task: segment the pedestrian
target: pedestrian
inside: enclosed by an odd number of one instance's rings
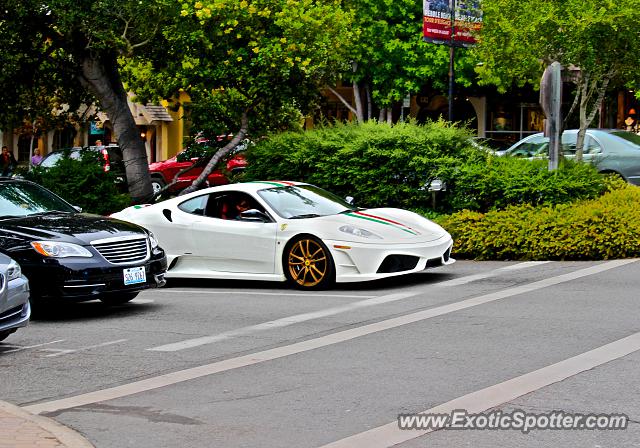
[[[0,170],[1,168],[0,176],[4,176],[9,177],[17,165],[17,161],[6,145],[2,147],[2,153],[0,156]]]
[[[100,147],[104,146],[102,140],[96,140],[95,145],[96,147]]]
[[[31,158],[31,166],[33,167],[38,166],[41,162],[43,158],[43,157],[40,152],[39,148],[35,148],[34,151],[33,155]]]

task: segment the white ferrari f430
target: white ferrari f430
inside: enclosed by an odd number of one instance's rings
[[[138,224],[153,232],[166,253],[169,265],[166,277],[236,279],[286,281],[301,289],[323,289],[337,282],[354,282],[371,280],[411,273],[454,262],[450,255],[453,242],[451,236],[437,224],[413,212],[392,208],[360,209],[329,192],[313,185],[297,182],[266,181],[224,185],[205,189],[152,205],[130,207],[111,216]]]

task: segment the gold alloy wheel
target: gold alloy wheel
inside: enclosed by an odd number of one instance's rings
[[[292,280],[302,287],[314,287],[320,284],[324,280],[328,273],[329,265],[325,248],[318,242],[313,239],[307,238],[303,238],[293,244],[288,253],[288,269]]]

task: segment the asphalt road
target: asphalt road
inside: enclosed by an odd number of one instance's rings
[[[639,311],[640,261],[617,262],[463,262],[414,275],[373,283],[341,285],[330,291],[303,293],[272,283],[205,281],[172,281],[167,288],[145,292],[130,304],[109,308],[97,302],[57,306],[35,317],[31,325],[0,343],[0,397],[76,429],[99,448],[218,447],[495,447],[640,447],[640,330]],[[626,414],[630,420],[626,430],[489,430],[442,430],[431,432],[398,429],[397,415],[432,410],[468,409],[471,413],[495,409],[540,414],[556,410],[584,414]]]

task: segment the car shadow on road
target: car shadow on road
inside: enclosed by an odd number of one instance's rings
[[[324,290],[329,292],[352,291],[375,292],[422,285],[426,286],[454,278],[456,275],[448,272],[426,271],[365,282],[343,283],[338,283],[329,289]],[[284,282],[251,281],[245,280],[196,279],[181,279],[173,278],[167,280],[167,285],[162,289],[181,288],[229,289],[285,291],[297,291],[294,287]]]
[[[118,319],[124,317],[131,317],[150,313],[163,306],[156,303],[140,303],[132,302],[119,305],[107,305],[97,300],[77,303],[71,302],[66,302],[51,304],[38,304],[32,307],[32,313],[31,320],[42,322],[57,322],[80,321],[99,319]]]

